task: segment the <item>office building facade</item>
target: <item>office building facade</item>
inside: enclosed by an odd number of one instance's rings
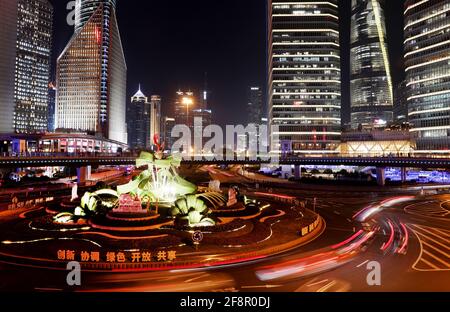
[[[269,41],[268,57],[269,79],[268,83],[269,115],[269,126],[277,126],[278,130],[271,128],[271,148],[273,153],[278,153],[288,150],[293,153],[300,154],[309,154],[338,153],[341,133],[341,84],[338,0],[325,1],[307,1],[303,0],[289,1],[271,0],[269,4]]]
[[[261,119],[266,116],[265,115],[263,101],[263,92],[261,87],[249,87],[247,95],[248,99],[247,104],[247,118],[248,124],[255,124],[259,125],[261,123]]]
[[[55,83],[51,82],[50,82],[48,86],[48,116],[47,131],[50,132],[54,132],[55,130],[55,119],[56,99],[56,90]]]
[[[406,86],[408,110],[408,117],[412,127],[411,131],[416,139],[416,147],[418,152],[448,152],[450,148],[450,14],[450,0],[432,0],[428,1],[409,0],[405,1],[405,39],[404,43],[406,74]]]
[[[151,105],[146,96],[142,92],[139,86],[139,90],[132,96],[131,101],[128,105],[127,110],[127,121],[128,143],[131,149],[150,149],[152,141],[151,130]]]
[[[117,0],[76,0],[75,9],[75,32],[79,31],[88,21],[97,9],[99,5],[103,3],[109,6],[105,9],[110,11],[110,7],[111,8],[115,9]]]
[[[172,136],[172,131],[176,124],[176,119],[171,117],[165,116],[162,125],[163,141],[165,145],[165,150],[170,150],[175,140]]]
[[[157,135],[161,140],[163,136],[161,133],[161,122],[162,118],[161,113],[161,96],[157,95],[151,95],[150,106],[150,142],[150,146],[154,144],[154,139]]]
[[[351,43],[351,116],[352,128],[372,129],[385,127],[393,121],[394,101],[393,87],[387,42],[387,37],[384,12],[384,0],[352,0]]]
[[[193,92],[189,91],[186,92],[182,91],[177,91],[174,106],[174,116],[176,124],[182,125],[186,125],[191,128],[193,127],[193,116],[192,111],[195,107],[196,103],[196,100]]]
[[[57,130],[68,131],[82,131],[123,143],[127,143],[126,116],[126,77],[127,69],[120,36],[115,10],[115,1],[109,0],[98,1],[78,0],[77,4],[75,33],[57,61],[57,83],[56,126]],[[86,19],[92,7],[96,8],[87,20]]]
[[[0,32],[0,39],[2,50],[0,58],[0,106],[2,113],[0,120],[0,132],[7,133],[44,133],[47,129],[48,84],[50,77],[50,63],[52,40],[53,16],[53,8],[48,0],[1,0],[0,5],[0,18],[2,25]]]

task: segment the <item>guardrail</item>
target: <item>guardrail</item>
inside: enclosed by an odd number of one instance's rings
[[[284,165],[337,165],[360,166],[391,167],[433,168],[450,168],[450,158],[430,158],[400,157],[381,157],[373,158],[351,157],[337,157],[326,157],[320,158],[316,157],[302,158],[282,158],[273,163],[271,159],[263,160],[265,159],[253,160],[249,158],[225,160],[216,159],[210,160],[204,158],[196,160],[195,158],[183,158],[182,163],[188,165],[215,165],[219,164],[228,165],[259,165],[263,164]],[[135,164],[136,156],[124,155],[102,155],[79,154],[77,155],[63,155],[59,156],[51,155],[4,157],[0,157],[0,166],[4,167],[25,166],[23,167],[42,166],[76,166],[99,165],[128,165]]]

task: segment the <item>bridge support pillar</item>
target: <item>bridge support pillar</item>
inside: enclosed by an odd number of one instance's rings
[[[78,184],[82,184],[87,182],[87,181],[91,179],[91,166],[85,166],[87,167],[83,167],[77,168],[77,180]]]
[[[378,167],[376,168],[377,176],[377,184],[380,186],[385,186],[386,184],[386,168],[382,168]]]
[[[401,168],[401,181],[402,183],[406,183],[407,179],[407,169],[408,168],[405,167]]]
[[[295,179],[300,180],[302,176],[301,171],[301,166],[299,165],[295,165],[294,173],[295,177]]]

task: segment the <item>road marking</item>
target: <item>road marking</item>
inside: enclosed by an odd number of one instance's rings
[[[437,241],[431,237],[423,233],[419,232],[420,235],[425,237],[431,241],[445,248],[450,250],[450,247],[447,245],[442,244],[441,242]],[[443,240],[448,243],[450,243],[450,240],[439,236],[427,230],[420,227],[418,227],[419,229]]]
[[[336,284],[336,281],[332,280],[334,281],[332,281],[321,288],[316,291],[318,292],[324,292],[326,291]]]
[[[449,240],[450,234],[446,233],[444,229],[421,226],[416,224],[412,224],[407,227],[414,233],[418,240],[420,245],[420,253],[418,258],[412,266],[413,269],[417,271],[427,272],[436,271],[450,271],[449,254],[444,251],[446,250],[450,250],[450,247],[440,242],[443,241],[448,242]],[[432,258],[435,263],[430,262]],[[441,246],[443,250],[440,249]]]
[[[448,258],[450,259],[450,254],[448,254],[442,250],[437,248],[434,246],[424,241],[423,244],[426,245],[432,249],[433,249],[439,253],[443,254],[444,255]]]
[[[446,236],[450,235],[450,231],[445,231],[447,230],[433,228],[433,231],[437,232],[445,236]]]
[[[450,212],[448,209],[444,208],[444,204],[449,203],[450,201],[427,201],[425,202],[421,202],[412,204],[405,207],[404,210],[408,214],[428,217],[433,218],[441,218],[448,221],[448,216]],[[428,206],[427,204],[433,204]]]
[[[248,289],[265,288],[267,289],[272,288],[278,288],[284,286],[282,285],[258,285],[254,286],[241,286],[241,289]]]
[[[444,204],[450,203],[450,199],[449,201],[442,202],[441,201],[440,206],[442,209],[447,211],[450,212],[450,210],[449,210],[443,206],[446,205]]]
[[[430,252],[426,250],[424,250],[425,255],[426,254],[437,261],[441,263],[449,268],[450,268],[450,265]]]
[[[369,262],[369,260],[367,260],[357,266],[357,268],[359,268]]]
[[[308,287],[310,287],[325,283],[326,282],[328,282],[328,279],[324,279],[324,280],[317,282],[316,282],[309,284],[305,285]]]
[[[422,259],[419,260],[422,262],[423,262],[434,269],[434,270],[439,271],[440,271],[439,267],[438,267],[433,264],[422,258]],[[432,270],[418,270],[421,271],[434,271]]]
[[[202,274],[202,275],[189,279],[184,282],[189,283],[202,278],[208,276],[208,274]]]
[[[278,213],[277,215],[269,216],[262,218],[258,221],[261,223],[263,223],[267,220],[272,218],[276,218],[281,217],[287,214],[284,211],[278,210],[277,209]]]

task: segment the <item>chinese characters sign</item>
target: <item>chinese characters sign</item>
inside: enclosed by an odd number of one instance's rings
[[[14,197],[11,201],[11,204],[8,205],[8,210],[14,210],[24,208],[32,208],[44,203],[47,202],[53,201],[54,199],[53,197],[41,198],[39,198],[22,202],[19,202],[18,198]]]
[[[163,251],[151,252],[147,251],[125,252],[107,252],[103,253],[96,251],[83,251],[77,252],[73,250],[57,250],[57,259],[63,261],[76,261],[93,263],[97,262],[118,263],[137,263],[160,262],[171,262],[176,260],[176,251]]]

